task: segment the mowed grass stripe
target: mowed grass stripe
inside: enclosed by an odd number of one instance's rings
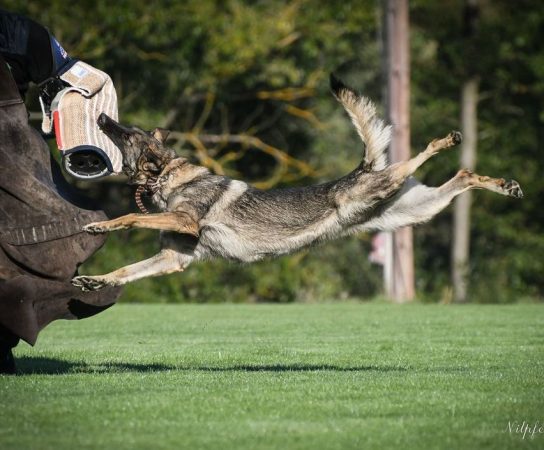
[[[544,448],[544,434],[538,434],[532,439],[507,432],[508,423],[544,421],[543,363],[544,349],[544,311],[540,305],[477,306],[395,305],[376,303],[334,303],[301,305],[117,305],[98,316],[79,322],[55,322],[41,334],[35,349],[22,344],[16,350],[21,376],[0,378],[0,449],[117,448],[252,448],[335,449],[358,448]]]

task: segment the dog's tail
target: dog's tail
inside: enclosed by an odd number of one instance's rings
[[[391,126],[385,125],[384,121],[377,117],[375,105],[367,98],[360,95],[346,85],[340,80],[332,74],[330,76],[330,84],[332,92],[339,102],[343,105],[356,129],[365,146],[365,154],[363,160],[364,166],[370,171],[376,171],[384,169],[388,163],[387,155],[386,151],[391,138]]]

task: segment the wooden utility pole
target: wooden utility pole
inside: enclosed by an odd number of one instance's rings
[[[410,119],[409,112],[410,90],[409,23],[408,0],[385,0],[385,40],[386,66],[388,82],[387,99],[388,118],[393,128],[392,140],[390,146],[390,159],[392,163],[410,159]],[[386,289],[388,296],[400,303],[412,300],[415,295],[414,276],[413,235],[411,227],[405,227],[393,233],[390,237],[390,253],[387,257],[385,271],[390,274],[389,279],[389,285]]]
[[[465,44],[466,59],[469,63],[467,70],[467,77],[462,87],[461,94],[461,129],[463,136],[461,151],[460,167],[474,171],[476,163],[477,141],[477,109],[479,85],[479,78],[474,66],[477,57],[478,47],[474,40],[479,13],[478,0],[466,0],[464,14],[464,29],[463,36]],[[470,231],[471,192],[467,191],[456,198],[454,204],[452,256],[452,274],[453,294],[455,302],[466,302],[468,298]]]

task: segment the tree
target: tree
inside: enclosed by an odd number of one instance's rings
[[[465,4],[463,39],[465,43],[467,67],[467,76],[461,90],[461,130],[464,137],[461,149],[460,162],[461,167],[474,171],[476,164],[477,138],[477,111],[479,76],[476,68],[478,48],[474,38],[476,31],[479,12],[478,0],[467,0]],[[454,301],[466,303],[468,296],[470,253],[470,223],[472,192],[467,191],[456,198],[454,205],[452,253],[452,277]]]
[[[478,32],[473,35],[477,52],[475,57],[467,56],[466,41],[462,39],[464,24],[463,10],[457,0],[434,2],[415,0],[411,3],[411,26],[413,51],[412,78],[412,133],[414,145],[423,146],[429,137],[459,127],[460,104],[459,93],[471,74],[481,74],[478,85],[478,173],[497,177],[512,178],[520,182],[525,194],[524,200],[518,203],[474,190],[471,217],[470,302],[512,302],[521,297],[544,297],[544,260],[539,256],[544,250],[544,211],[536,201],[544,195],[544,184],[537,182],[544,167],[541,151],[544,134],[542,107],[544,100],[544,68],[541,45],[544,22],[544,4],[528,0],[513,3],[505,0],[479,3]],[[451,300],[451,248],[452,226],[451,209],[434,218],[431,226],[418,227],[415,233],[417,263],[419,271],[418,288],[429,299]],[[440,185],[458,169],[458,152],[453,150],[423,168],[418,175],[428,185]]]
[[[385,4],[386,24],[386,51],[388,86],[387,93],[388,117],[393,129],[392,138],[390,146],[391,163],[410,159],[410,119],[409,110],[410,106],[409,67],[410,63],[409,52],[409,33],[408,0],[387,0]],[[388,246],[392,252],[385,262],[392,268],[383,267],[391,273],[390,281],[391,285],[387,287],[388,295],[398,302],[405,302],[413,299],[415,295],[414,275],[413,240],[412,227],[405,227],[392,233],[392,245]]]

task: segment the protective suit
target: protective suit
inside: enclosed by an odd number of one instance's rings
[[[0,372],[14,372],[14,365],[11,350],[21,338],[33,346],[36,341],[39,331],[52,321],[58,319],[81,319],[100,312],[113,304],[121,291],[117,287],[95,292],[83,292],[69,284],[78,266],[102,246],[106,237],[90,235],[81,231],[83,224],[107,219],[105,214],[89,200],[84,198],[66,182],[57,163],[53,159],[46,143],[37,130],[28,124],[28,114],[20,94],[22,83],[15,83],[14,76],[22,68],[13,63],[17,59],[2,52],[6,58],[0,57]],[[6,43],[0,40],[0,48]]]

